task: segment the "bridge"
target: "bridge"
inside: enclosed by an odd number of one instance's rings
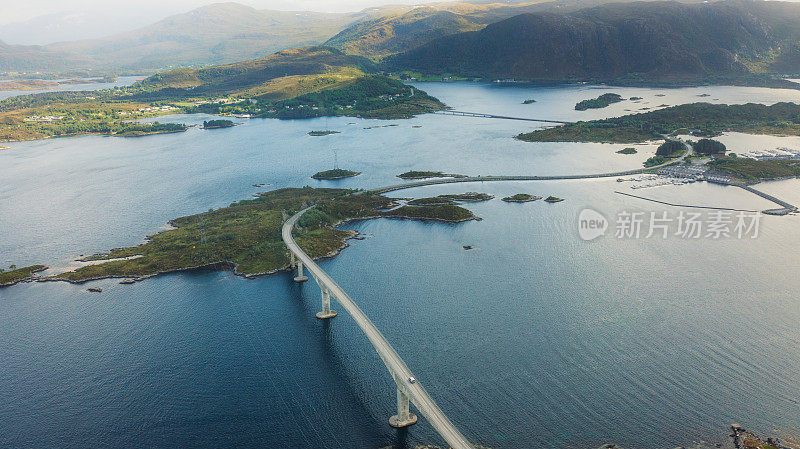
[[[489,176],[462,176],[446,178],[427,179],[418,181],[382,187],[370,190],[367,192],[379,194],[416,187],[441,184],[473,182],[500,181],[530,181],[563,180],[590,179],[625,176],[648,173],[663,167],[678,164],[685,160],[687,157],[693,154],[691,148],[688,144],[684,143],[686,150],[682,155],[677,158],[668,160],[660,164],[649,167],[620,171],[588,174],[568,175],[511,175]]]
[[[410,410],[411,402],[452,449],[475,449],[452,423],[434,401],[404,362],[377,328],[356,304],[333,279],[314,262],[294,241],[292,231],[297,220],[313,206],[297,213],[284,223],[282,230],[282,239],[290,251],[292,266],[297,268],[296,282],[303,282],[309,279],[304,273],[304,266],[320,287],[321,293],[322,310],[316,314],[317,318],[328,319],[336,316],[337,312],[331,309],[331,298],[335,299],[350,315],[366,336],[382,360],[396,384],[397,414],[389,418],[389,424],[394,427],[404,427],[417,423],[417,417]]]
[[[548,123],[559,124],[570,124],[574,122],[561,121],[546,119],[540,119],[519,117],[505,116],[482,113],[478,113],[452,110],[432,110],[431,112],[438,114],[462,116],[472,117],[487,118],[502,119],[513,120],[528,121]]]
[[[487,176],[469,176],[450,178],[443,178],[429,179],[418,181],[382,187],[370,190],[368,192],[379,194],[416,187],[432,185],[473,182],[506,181],[533,181],[556,180],[589,179],[624,176],[645,173],[662,166],[654,166],[654,167],[614,172],[592,174],[576,175],[555,175],[551,176],[543,175],[541,176],[531,175]]]

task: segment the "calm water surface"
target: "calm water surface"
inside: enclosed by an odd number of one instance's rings
[[[798,260],[792,255],[800,239],[798,217],[764,217],[758,239],[617,239],[610,235],[588,243],[577,237],[577,214],[588,206],[612,219],[621,211],[662,211],[661,206],[613,193],[628,187],[610,180],[478,184],[427,187],[401,192],[407,197],[473,190],[501,196],[523,192],[567,198],[560,204],[507,204],[497,199],[469,206],[483,221],[452,225],[380,220],[346,226],[370,236],[322,264],[369,315],[460,429],[475,441],[494,448],[545,447],[594,447],[606,442],[648,449],[668,448],[698,440],[724,441],[727,426],[734,421],[763,433],[800,435],[800,316]],[[314,319],[320,292],[314,284],[294,285],[287,273],[248,281],[227,273],[199,272],[165,276],[128,286],[110,280],[96,282],[103,294],[86,293],[84,286],[55,283],[23,284],[0,290],[0,447],[233,446],[363,448],[441,441],[425,422],[399,434],[386,424],[395,400],[392,382],[374,351],[347,314],[326,323]],[[80,255],[138,243],[173,217],[219,207],[259,191],[252,184],[371,187],[398,182],[394,175],[409,169],[431,169],[470,174],[533,174],[584,173],[637,167],[655,148],[640,144],[637,156],[615,154],[623,145],[522,143],[510,137],[536,126],[532,123],[428,115],[396,123],[338,118],[295,121],[253,120],[235,128],[129,139],[86,137],[19,143],[0,153],[0,265],[35,263],[64,266]],[[640,105],[627,102],[584,114],[571,109],[576,101],[611,91],[655,105],[695,101],[746,102],[796,101],[797,92],[749,88],[647,89],[590,87],[512,88],[456,83],[421,85],[456,109],[569,120],[614,116]],[[664,201],[753,209],[773,207],[767,201],[740,190],[701,183],[641,190],[636,193]],[[722,138],[733,149],[798,145],[797,139],[763,138],[731,134]],[[340,165],[364,174],[338,183],[311,181],[310,174],[333,165],[335,152]],[[762,189],[800,204],[800,181],[763,184]],[[336,129],[342,133],[325,137],[306,136],[313,129]],[[205,116],[172,116],[170,120],[198,124]]]

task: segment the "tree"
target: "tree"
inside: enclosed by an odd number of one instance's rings
[[[682,142],[675,140],[670,140],[668,139],[662,144],[658,147],[656,151],[656,155],[661,156],[668,157],[676,153],[684,150],[685,146]]]
[[[710,139],[701,139],[693,144],[693,148],[696,153],[703,155],[720,154],[724,154],[726,150],[726,146],[721,142]]]

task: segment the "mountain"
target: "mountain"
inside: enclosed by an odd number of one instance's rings
[[[351,54],[366,56],[377,59],[411,49],[440,37],[462,32],[478,30],[483,26],[463,15],[430,7],[422,7],[406,12],[393,14],[370,20],[359,22],[342,31],[329,40],[325,44],[342,50]]]
[[[220,3],[199,8],[187,13],[172,16],[146,27],[106,38],[53,44],[45,47],[51,51],[82,55],[96,67],[115,70],[155,69],[184,66],[222,64],[262,57],[279,50],[317,44],[322,42],[354,20],[351,15],[345,14],[259,10],[236,3]]]
[[[154,91],[172,96],[207,96],[234,94],[247,97],[268,95],[273,99],[289,98],[306,93],[320,90],[325,87],[354,79],[374,70],[374,64],[365,58],[348,55],[329,47],[307,47],[289,50],[283,50],[264,58],[226,65],[195,69],[177,69],[151,76],[133,86],[134,90],[145,92],[151,97]]]
[[[672,2],[640,2],[604,5],[563,14],[544,13],[522,14],[489,25],[480,31],[461,33],[436,39],[422,46],[391,58],[389,63],[392,68],[437,73],[451,72],[471,76],[549,80],[617,79],[627,77],[650,79],[691,78],[713,75],[732,75],[776,71],[800,71],[800,61],[797,57],[800,32],[800,5],[786,2],[755,2],[722,1],[714,3],[688,4]]]
[[[546,12],[562,14],[615,1],[624,2],[630,0],[545,0],[505,2],[488,1],[483,1],[435,3],[392,11],[386,8],[372,19],[366,18],[355,22],[323,44],[341,49],[347,53],[365,56],[377,61],[392,55],[414,49],[442,37],[460,33],[479,30],[490,24],[524,13],[542,13]],[[685,3],[698,2],[703,0],[684,0]]]
[[[16,44],[37,45],[43,45],[70,40],[82,40],[102,37],[142,27],[153,23],[152,11],[130,8],[122,10],[118,7],[112,9],[96,8],[89,10],[79,10],[42,15],[23,21],[4,24],[0,27],[0,39]]]
[[[86,59],[76,55],[60,52],[53,51],[41,46],[13,45],[8,45],[0,40],[0,72],[33,71],[45,70],[52,71],[64,71],[88,63]]]

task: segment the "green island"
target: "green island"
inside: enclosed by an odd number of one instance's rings
[[[38,273],[49,268],[43,265],[34,265],[22,268],[18,268],[13,264],[8,271],[0,269],[0,287],[9,286],[32,278],[34,274]]]
[[[409,200],[406,205],[416,206],[437,205],[455,204],[452,200],[440,197],[429,197],[425,198],[421,198]]]
[[[635,148],[631,147],[627,147],[620,150],[616,151],[617,154],[622,154],[626,155],[637,154],[638,152]]]
[[[223,208],[172,220],[174,228],[151,236],[145,243],[133,247],[114,249],[107,253],[90,256],[84,260],[107,262],[82,267],[77,270],[60,274],[48,279],[82,282],[95,279],[115,277],[138,279],[170,272],[201,268],[229,269],[240,275],[251,276],[276,272],[289,267],[289,256],[281,237],[281,228],[286,218],[312,204],[316,205],[299,219],[296,229],[296,242],[313,258],[332,256],[343,248],[354,232],[335,229],[336,224],[350,220],[378,218],[382,217],[450,222],[458,222],[478,219],[469,210],[453,204],[414,207],[408,206],[385,210],[398,205],[393,199],[380,195],[349,190],[304,187],[300,188],[284,188],[264,193],[255,199],[239,201]]]
[[[502,201],[509,202],[516,202],[520,203],[536,201],[542,198],[541,196],[532,195],[524,193],[519,193],[514,195],[502,198]]]
[[[202,129],[214,129],[229,128],[235,126],[234,122],[230,120],[217,119],[215,120],[204,121],[203,124]]]
[[[623,101],[623,99],[620,95],[613,93],[605,93],[596,98],[584,100],[579,102],[575,105],[574,109],[578,111],[582,111],[590,109],[596,109],[608,107],[611,104]]]
[[[708,162],[708,166],[714,170],[721,171],[745,182],[750,183],[765,180],[769,180],[796,177],[800,176],[800,161],[775,159],[773,160],[758,160],[733,156],[729,156],[714,159]]]
[[[423,91],[386,76],[376,74],[376,64],[362,57],[351,56],[329,47],[308,47],[277,52],[265,58],[221,66],[198,69],[178,69],[153,75],[130,86],[96,91],[50,92],[14,97],[0,101],[0,142],[83,134],[134,135],[175,131],[162,129],[157,124],[135,124],[137,120],[179,113],[200,113],[231,116],[291,119],[327,116],[346,116],[385,119],[402,119],[446,107],[441,102]],[[140,127],[135,132],[131,126]]]
[[[559,202],[564,201],[564,199],[557,197],[553,196],[549,196],[543,200],[548,203],[555,203]]]
[[[310,136],[323,136],[340,133],[339,131],[327,130],[312,130],[314,131],[309,131],[307,134]]]
[[[487,201],[494,198],[492,195],[484,193],[472,192],[467,192],[462,194],[448,194],[438,195],[438,197],[458,202],[478,202]]]
[[[727,149],[725,145],[721,142],[710,139],[704,138],[692,143],[692,147],[695,153],[702,156],[709,155],[717,155],[725,153]]]
[[[522,104],[526,105],[536,103],[536,100],[534,99],[527,99],[523,101]]]
[[[352,171],[339,168],[318,172],[311,176],[313,179],[320,180],[335,180],[353,177],[359,175],[361,172]]]
[[[113,135],[121,137],[138,137],[147,135],[169,133],[173,133],[186,131],[187,126],[183,124],[165,123],[154,122],[152,123],[130,124],[113,133]]]
[[[416,180],[430,178],[436,178],[451,177],[456,178],[465,177],[467,176],[456,174],[450,174],[444,173],[440,171],[421,171],[411,170],[398,175],[396,177],[406,180]]]
[[[684,104],[653,111],[606,119],[580,122],[518,134],[517,139],[532,142],[587,142],[632,143],[663,139],[663,135],[690,131],[697,129],[705,132],[720,133],[724,131],[731,131],[754,134],[781,135],[800,136],[800,104],[781,102],[770,106],[752,103],[736,105],[701,103]]]

